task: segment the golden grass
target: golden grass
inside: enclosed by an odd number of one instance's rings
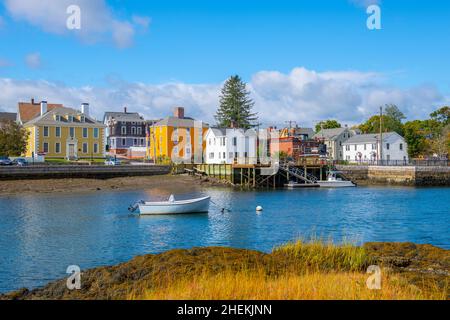
[[[372,299],[385,300],[445,299],[447,297],[440,290],[424,292],[418,288],[408,284],[396,276],[383,276],[381,290],[371,290],[366,287],[367,274],[350,272],[346,273],[315,273],[299,275],[285,275],[273,278],[265,276],[264,272],[256,272],[252,274],[244,272],[235,273],[229,272],[223,272],[216,275],[203,274],[190,279],[186,278],[177,281],[166,286],[147,291],[140,299],[157,300],[181,300],[185,299],[192,300],[226,300],[230,299],[243,300],[247,299],[268,300],[327,300],[331,299],[362,300]],[[138,297],[129,296],[133,299]]]
[[[351,299],[446,299],[448,290],[428,285],[426,291],[407,282],[407,280],[399,275],[382,272],[382,284],[380,290],[371,290],[367,288],[366,281],[369,275],[365,273],[367,266],[372,263],[364,248],[347,244],[340,246],[317,240],[309,243],[299,241],[274,248],[273,252],[265,257],[262,263],[248,264],[244,256],[240,266],[223,266],[217,269],[215,264],[223,264],[224,261],[210,261],[195,273],[188,273],[171,277],[169,273],[162,281],[154,282],[152,286],[143,290],[135,291],[128,295],[128,299],[163,299],[178,300],[182,299],[203,300],[207,299],[220,300],[235,299],[239,300],[250,299],[266,300],[271,299],[277,300],[286,299],[293,300],[314,299]]]

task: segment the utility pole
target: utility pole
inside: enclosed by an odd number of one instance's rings
[[[383,110],[381,105],[380,108],[380,126],[379,130],[380,136],[380,145],[379,156],[382,163],[382,153],[383,143],[382,128]]]

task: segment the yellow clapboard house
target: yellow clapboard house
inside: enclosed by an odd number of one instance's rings
[[[149,125],[147,132],[147,150],[146,154],[148,158],[160,163],[163,162],[180,162],[189,163],[198,161],[202,161],[202,157],[205,146],[203,138],[208,128],[208,124],[184,116],[184,108],[176,107],[173,115],[165,118],[159,121]],[[199,150],[200,158],[194,157]]]
[[[74,159],[80,159],[87,158],[92,159],[105,157],[105,125],[97,121],[89,116],[89,104],[82,104],[81,111],[59,105],[52,105],[51,109],[48,108],[47,102],[43,101],[37,104],[32,101],[32,103],[19,103],[19,121],[22,122],[23,126],[29,133],[27,145],[26,157],[32,157],[38,155],[44,155],[49,158]]]

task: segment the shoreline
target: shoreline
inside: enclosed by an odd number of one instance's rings
[[[82,300],[113,299],[140,299],[159,291],[155,288],[166,290],[173,281],[185,281],[189,284],[193,277],[200,277],[198,281],[205,281],[204,270],[208,268],[208,275],[217,280],[220,275],[229,273],[244,276],[265,270],[266,276],[275,280],[285,277],[304,277],[312,271],[318,279],[326,280],[330,275],[342,275],[346,285],[360,287],[356,290],[361,293],[360,283],[351,283],[351,279],[345,277],[359,277],[359,282],[367,277],[366,269],[370,265],[380,265],[386,281],[394,277],[394,283],[402,283],[401,289],[412,290],[421,294],[417,297],[437,297],[449,299],[448,280],[450,273],[450,251],[427,244],[384,242],[369,242],[359,247],[348,245],[335,245],[319,242],[310,243],[289,243],[268,253],[252,250],[223,247],[196,247],[189,249],[174,249],[158,254],[149,254],[137,256],[128,261],[111,266],[103,266],[81,271],[81,290],[69,290],[66,286],[66,278],[52,281],[42,287],[30,290],[25,288],[0,294],[0,300],[43,299],[78,299]],[[365,294],[379,294],[365,290]]]
[[[106,179],[80,178],[40,179],[32,179],[10,180],[0,181],[0,197],[36,194],[49,194],[56,193],[61,194],[74,192],[78,193],[87,192],[122,191],[127,191],[140,190],[150,188],[168,188],[173,189],[173,192],[195,191],[204,187],[221,186],[226,186],[226,184],[210,179],[201,179],[186,175],[169,175],[135,176],[110,178]]]

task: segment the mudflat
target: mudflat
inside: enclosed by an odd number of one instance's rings
[[[194,191],[204,185],[210,185],[214,183],[207,180],[185,175],[155,175],[153,176],[139,176],[121,177],[106,179],[93,179],[75,178],[53,179],[34,179],[12,180],[0,181],[0,196],[36,193],[74,192],[96,192],[116,190],[133,190],[157,187],[162,188],[166,187],[175,192]]]

